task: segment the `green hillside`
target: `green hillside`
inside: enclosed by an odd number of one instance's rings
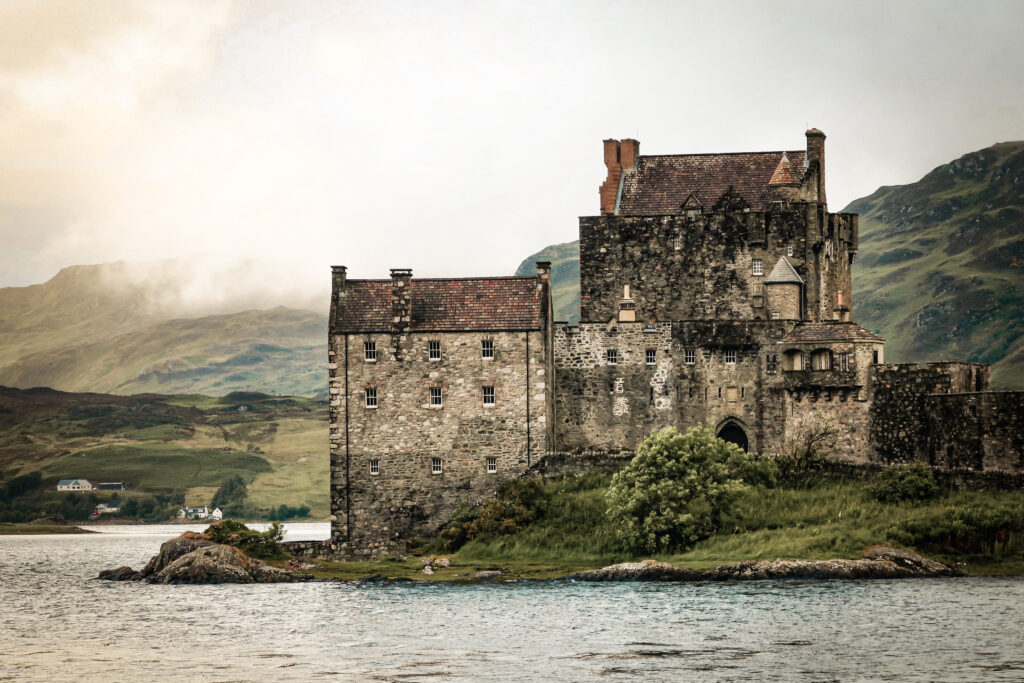
[[[961,360],[991,363],[995,388],[1024,388],[1024,142],[1000,143],[937,168],[915,184],[879,188],[873,195],[852,202],[844,211],[860,214],[860,252],[853,269],[854,319],[886,338],[886,359],[890,362]],[[556,320],[579,316],[578,241],[548,247],[523,261],[516,274],[533,273],[536,260],[552,260]]]
[[[580,303],[579,280],[579,248],[578,241],[566,243],[550,246],[527,258],[520,265],[514,275],[527,276],[536,275],[536,262],[541,261],[549,261],[552,265],[552,299],[555,321],[578,321]]]
[[[327,517],[329,507],[326,402],[307,398],[270,396],[253,392],[238,392],[219,398],[200,396],[74,394],[45,389],[22,390],[0,386],[0,482],[35,471],[43,472],[43,486],[50,490],[61,478],[84,478],[93,481],[123,481],[130,489],[150,493],[182,492],[187,505],[206,505],[225,476],[240,475],[249,487],[248,509],[268,511],[281,505],[308,505],[317,519]]]
[[[870,196],[852,202],[845,210],[860,214],[860,254],[854,264],[854,318],[887,339],[886,356],[888,361],[966,360],[993,364],[993,384],[1005,388],[1024,388],[1024,142],[1000,143],[936,168],[915,184],[881,188]]]
[[[145,392],[226,394],[238,390],[253,390],[276,394],[326,396],[326,315],[282,307],[205,316],[162,302],[153,286],[134,285],[120,275],[123,264],[68,267],[44,285],[0,289],[0,384],[25,388],[46,386],[68,391],[93,391],[129,394]]]

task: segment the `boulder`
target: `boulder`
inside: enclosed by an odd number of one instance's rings
[[[141,577],[146,578],[157,574],[182,556],[204,547],[215,545],[208,535],[192,532],[186,532],[181,535],[162,544],[158,552],[146,565],[141,571]]]
[[[101,571],[98,577],[100,579],[115,581],[132,581],[141,578],[140,573],[127,566],[123,566],[116,569]]]

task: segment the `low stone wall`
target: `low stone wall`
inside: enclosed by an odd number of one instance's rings
[[[632,451],[612,452],[589,451],[575,453],[571,452],[557,452],[545,454],[531,466],[524,476],[539,476],[546,480],[568,475],[581,475],[593,472],[606,473],[613,473],[618,471],[631,461],[634,455]]]
[[[287,541],[280,543],[280,546],[293,557],[310,559],[317,558],[328,558],[332,553],[331,544],[327,539],[322,541]]]

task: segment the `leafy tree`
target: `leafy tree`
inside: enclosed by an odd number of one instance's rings
[[[717,438],[708,426],[698,425],[684,434],[671,427],[654,433],[644,440],[630,464],[614,476],[606,496],[609,516],[617,528],[620,539],[633,551],[668,551],[685,549],[714,533],[728,507],[750,488],[743,476],[750,480],[772,481],[773,462],[767,460],[757,461],[737,446]]]
[[[223,480],[220,486],[214,495],[210,504],[213,509],[219,507],[223,508],[233,504],[241,504],[248,495],[247,487],[243,478],[239,475],[230,475]]]
[[[244,524],[234,520],[226,519],[210,525],[204,532],[215,542],[233,546],[252,557],[263,558],[282,558],[288,556],[279,545],[285,534],[284,526],[279,522],[273,521],[267,531],[261,532],[251,530]]]

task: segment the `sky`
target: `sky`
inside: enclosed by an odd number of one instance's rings
[[[577,216],[598,214],[598,187],[605,177],[601,139],[636,137],[642,154],[802,149],[808,126],[825,130],[829,204],[833,212],[884,185],[911,183],[936,166],[999,141],[1024,139],[1024,40],[1024,2],[603,2],[592,0],[549,2],[304,2],[4,0],[0,4],[0,287],[44,282],[65,265],[128,261],[140,275],[165,258],[188,264],[193,297],[216,296],[225,287],[257,292],[269,303],[285,302],[298,293],[329,290],[329,265],[346,264],[351,277],[388,277],[389,267],[412,267],[415,276],[505,275],[543,246],[577,238]]]

